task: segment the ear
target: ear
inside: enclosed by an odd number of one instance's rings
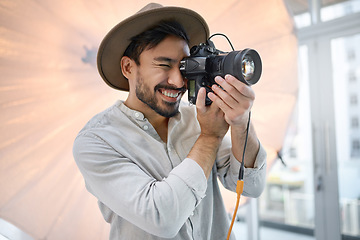
[[[126,56],[122,56],[120,64],[122,73],[128,80],[133,79],[133,77],[135,74],[135,70],[134,65],[136,65],[137,64],[133,60]]]

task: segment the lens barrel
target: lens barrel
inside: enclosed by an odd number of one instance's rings
[[[233,51],[224,56],[222,64],[224,75],[228,74],[232,75],[241,81],[248,85],[252,85],[258,82],[260,78],[262,70],[262,64],[261,59],[259,55],[255,50],[251,49],[245,49],[242,51]]]

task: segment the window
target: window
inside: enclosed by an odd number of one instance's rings
[[[353,139],[352,144],[351,153],[351,157],[356,158],[360,157],[360,139]]]
[[[319,8],[321,21],[324,22],[330,21],[334,19],[340,18],[360,11],[360,0],[319,0]],[[289,10],[290,10],[294,17],[295,24],[298,29],[306,27],[311,26],[311,16],[309,6],[309,2],[313,2],[306,0],[285,0]]]
[[[360,85],[355,81],[358,74],[358,68],[360,59],[355,57],[355,53],[359,52],[360,29],[350,34],[345,34],[336,38],[331,38],[331,55],[332,59],[334,106],[335,127],[336,155],[338,175],[338,182],[340,219],[341,233],[345,236],[349,236],[358,238],[360,235],[359,221],[360,217],[360,203],[359,199],[360,193],[360,188],[351,187],[360,185],[360,137],[359,125],[360,115],[359,106],[355,106],[360,90]],[[347,73],[349,78],[348,82],[343,80],[344,69]]]
[[[351,122],[351,128],[353,129],[357,129],[359,126],[359,121],[358,117],[352,117]]]
[[[354,61],[356,59],[356,55],[354,49],[348,49],[347,54],[347,59],[350,61]]]
[[[349,82],[356,82],[357,78],[355,72],[354,71],[350,71],[348,76],[349,78]]]
[[[291,227],[296,230],[315,229],[314,237],[321,240],[336,239],[341,234],[343,239],[360,239],[360,188],[353,188],[360,185],[360,87],[360,12],[360,0],[285,0],[290,13],[293,15],[300,47],[299,51],[300,61],[303,54],[302,48],[307,48],[304,61],[304,68],[298,68],[301,75],[308,79],[309,87],[301,86],[304,81],[299,81],[299,104],[302,104],[301,94],[308,88],[310,93],[308,108],[312,110],[310,113],[299,110],[293,113],[298,115],[299,130],[295,133],[289,131],[290,137],[286,137],[292,142],[284,142],[281,159],[277,159],[268,174],[268,183],[260,200],[260,219],[264,222],[269,221]],[[333,206],[332,212],[323,206]],[[326,88],[327,84],[333,84],[333,88]],[[311,144],[306,146],[304,139]],[[285,165],[279,160],[284,160]]]
[[[358,96],[356,94],[352,94],[350,97],[350,105],[353,106],[357,106],[358,104]]]
[[[315,228],[314,221],[314,208],[313,176],[308,173],[313,173],[312,141],[311,120],[309,92],[310,83],[308,77],[308,50],[307,46],[300,46],[299,51],[299,66],[301,70],[301,77],[298,96],[298,101],[290,125],[297,129],[296,131],[289,131],[286,138],[279,157],[272,165],[269,171],[267,182],[264,192],[260,198],[260,218],[263,226],[283,226],[283,229],[297,229],[298,232],[303,234],[302,239],[314,239],[311,230]],[[303,236],[306,234],[311,236]]]
[[[322,0],[321,17],[322,22],[328,21],[345,16],[350,14],[355,13],[360,11],[360,1],[355,0],[336,1]]]

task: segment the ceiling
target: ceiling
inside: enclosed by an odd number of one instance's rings
[[[285,0],[285,2],[287,5],[292,14],[295,15],[301,14],[309,11],[309,0]],[[314,1],[320,1],[321,6],[324,7],[335,4],[348,1],[349,0],[311,0]]]

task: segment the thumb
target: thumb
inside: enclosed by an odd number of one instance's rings
[[[206,89],[202,87],[202,88],[199,89],[197,96],[196,104],[197,110],[201,112],[202,113],[204,113],[206,110],[205,102],[206,94]]]

